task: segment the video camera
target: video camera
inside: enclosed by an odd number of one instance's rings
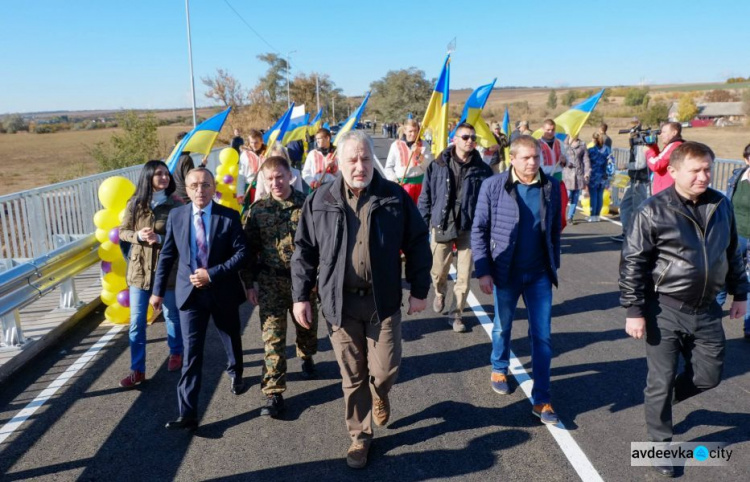
[[[652,129],[650,126],[644,129],[640,124],[630,129],[622,129],[618,131],[618,134],[629,134],[632,140],[632,145],[650,145],[657,144],[658,136],[661,132],[659,129]]]

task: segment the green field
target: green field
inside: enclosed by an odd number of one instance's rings
[[[702,84],[689,84],[670,86],[666,87],[652,86],[651,90],[655,92],[674,92],[697,91],[702,91],[720,89],[726,90],[733,89],[737,89],[750,88],[750,82],[743,82],[739,83],[734,83],[730,84],[724,83]]]

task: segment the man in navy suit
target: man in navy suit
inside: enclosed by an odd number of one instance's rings
[[[166,428],[192,430],[197,429],[197,413],[198,395],[200,391],[204,343],[209,319],[212,315],[228,358],[227,373],[231,376],[231,393],[240,394],[244,387],[242,376],[243,367],[239,307],[245,300],[245,293],[237,271],[245,262],[247,251],[239,215],[236,211],[212,202],[215,192],[215,182],[210,170],[200,167],[189,172],[185,182],[191,203],[171,211],[167,223],[166,237],[160,255],[150,302],[156,309],[160,308],[167,285],[168,276],[174,263],[178,263],[176,294],[185,349],[181,376],[178,387],[179,418],[166,424]]]

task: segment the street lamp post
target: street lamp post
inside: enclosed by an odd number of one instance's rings
[[[189,0],[185,0],[187,27],[188,52],[189,56],[190,76],[191,84],[192,112],[193,122],[194,128],[197,124],[196,108],[195,89],[194,82],[193,65],[192,58],[191,35],[190,25],[189,8]]]
[[[294,50],[292,51],[287,53],[286,64],[286,74],[287,86],[288,108],[289,108],[291,104],[290,95],[290,82],[289,78],[290,64],[290,55],[297,52]]]

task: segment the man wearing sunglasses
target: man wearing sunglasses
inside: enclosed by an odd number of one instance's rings
[[[438,313],[443,313],[447,284],[447,276],[453,261],[453,245],[456,247],[458,259],[456,280],[454,286],[454,298],[450,310],[448,322],[456,333],[466,332],[466,327],[462,320],[462,314],[469,288],[469,281],[472,270],[472,258],[470,238],[471,230],[479,189],[483,181],[492,175],[492,170],[483,160],[477,149],[475,128],[469,123],[462,123],[457,126],[453,142],[427,167],[419,200],[418,209],[431,230],[431,246],[433,257],[431,275],[436,294],[433,304],[433,310]]]

